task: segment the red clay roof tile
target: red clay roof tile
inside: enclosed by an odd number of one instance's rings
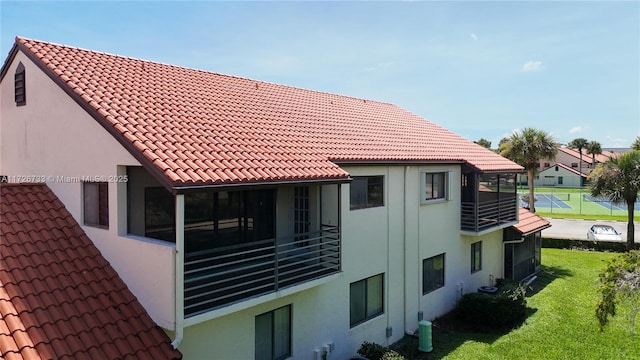
[[[169,338],[151,319],[83,231],[59,231],[60,227],[68,229],[80,229],[72,217],[47,186],[42,184],[6,184],[0,184],[0,302],[0,358],[25,360],[40,359],[121,359],[124,355],[121,350],[131,353],[153,354],[162,359],[180,359],[182,354],[171,347]],[[152,334],[148,342],[141,342],[139,334]],[[111,334],[103,329],[113,329]]]
[[[433,123],[391,104],[308,90],[90,51],[17,37],[16,46],[58,81],[63,88],[72,89],[77,101],[88,105],[93,113],[146,166],[155,166],[173,186],[193,184],[221,184],[247,182],[292,181],[303,179],[342,179],[349,175],[336,164],[350,161],[373,162],[464,162],[482,171],[520,171],[520,166]],[[219,162],[225,158],[230,162],[204,167],[194,160]]]
[[[551,226],[549,222],[543,218],[535,214],[524,208],[519,208],[519,222],[513,226],[517,231],[524,235],[527,235],[536,231],[540,231],[547,228]]]

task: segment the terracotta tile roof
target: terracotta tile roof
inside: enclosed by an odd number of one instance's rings
[[[8,360],[60,359],[179,359],[182,355],[172,348],[168,336],[151,319],[133,295],[68,212],[60,201],[45,184],[0,184],[0,185],[0,358]]]
[[[348,178],[348,174],[336,164],[344,162],[465,162],[483,172],[522,170],[520,166],[433,123],[391,104],[348,97],[185,68],[32,40],[17,37],[15,48],[24,52],[91,113],[145,165],[157,174],[164,174],[170,187],[199,183],[214,184]]]
[[[561,147],[557,150],[567,154],[573,157],[577,160],[581,159],[578,151],[574,149],[564,148]],[[602,154],[596,155],[595,158],[596,162],[606,162],[614,153],[607,151],[603,151]],[[582,161],[583,161],[589,164],[593,164],[593,159],[592,155],[587,153],[586,150],[583,150],[582,157]]]
[[[527,235],[536,231],[540,231],[549,227],[551,227],[550,222],[524,208],[519,208],[519,222],[512,227],[522,234]]]

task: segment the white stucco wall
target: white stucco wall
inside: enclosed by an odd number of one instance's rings
[[[545,186],[572,187],[581,187],[580,181],[581,177],[575,173],[564,168],[559,166],[552,166],[544,171],[542,171],[538,174],[538,178],[534,182],[534,186],[538,187]],[[562,177],[562,184],[559,183],[559,177]]]
[[[47,184],[65,205],[78,223],[82,225],[82,184],[75,178],[118,175],[118,165],[140,165],[114,138],[25,56],[19,52],[10,67],[0,86],[0,174],[11,176],[34,175],[43,176]],[[127,208],[121,203],[127,199],[121,194],[127,187],[112,181],[109,185],[109,228],[105,229],[83,226],[84,230],[156,322],[163,327],[172,328],[174,320],[173,292],[174,282],[173,247],[119,236],[124,234],[126,217],[118,216],[118,209]],[[27,101],[25,106],[16,106],[13,97],[13,75],[19,61],[25,66]]]
[[[460,236],[460,166],[446,166],[347,166],[343,167],[353,176],[383,175],[385,184],[385,206],[354,210],[349,210],[349,185],[342,185],[342,216],[343,273],[327,283],[286,296],[267,300],[260,304],[186,328],[184,341],[179,348],[187,359],[199,359],[205,354],[215,353],[217,357],[227,359],[245,359],[254,357],[255,331],[255,316],[291,303],[293,311],[292,324],[293,340],[292,359],[313,359],[313,350],[331,341],[335,348],[328,359],[345,359],[354,354],[364,340],[389,345],[418,328],[418,312],[422,311],[425,319],[431,320],[451,310],[455,305],[462,283],[462,293],[475,292],[479,286],[492,285],[491,281],[502,276],[502,230],[479,236]],[[349,323],[349,284],[384,272],[384,313],[352,328]],[[421,205],[421,171],[448,171],[450,192],[448,201]],[[422,295],[422,259],[446,252],[445,286],[426,295]],[[482,241],[482,270],[471,273],[471,243]],[[386,327],[392,328],[392,337],[386,338]]]

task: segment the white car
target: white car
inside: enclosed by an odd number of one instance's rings
[[[587,237],[589,240],[612,241],[622,241],[622,235],[616,229],[611,226],[607,225],[601,225],[598,224],[591,226],[587,233]]]

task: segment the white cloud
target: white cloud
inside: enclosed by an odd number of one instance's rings
[[[581,126],[577,126],[572,128],[568,131],[572,134],[574,134],[579,133],[583,131],[583,128]]]
[[[470,33],[470,37],[474,40],[477,40],[478,38],[478,36],[474,33]]]
[[[542,61],[539,61],[529,60],[522,65],[522,71],[525,72],[537,72],[543,70],[544,68]]]

